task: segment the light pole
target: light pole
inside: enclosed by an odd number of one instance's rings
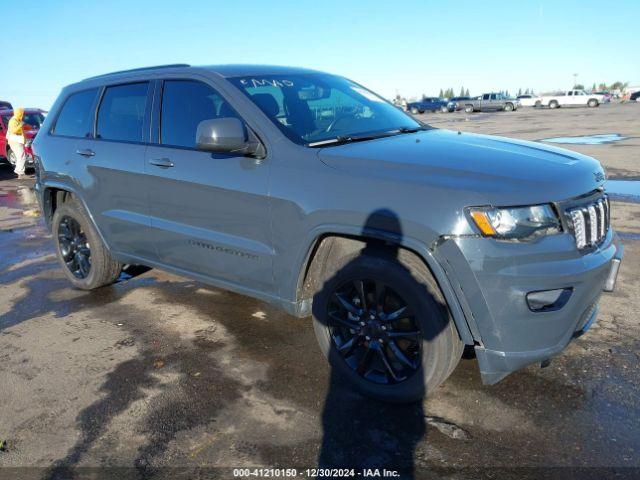
[[[575,88],[576,84],[577,86],[577,81],[578,73],[574,73],[573,75],[574,79],[573,87]]]

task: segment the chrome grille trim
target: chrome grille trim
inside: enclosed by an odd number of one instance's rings
[[[565,211],[566,216],[572,229],[576,245],[579,250],[596,246],[603,242],[609,230],[610,222],[609,198],[606,196],[590,201],[586,204],[575,206]]]

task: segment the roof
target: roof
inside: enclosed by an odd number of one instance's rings
[[[234,64],[229,64],[227,65],[214,65],[198,67],[203,69],[212,71],[226,78],[239,76],[262,75],[277,75],[296,74],[323,73],[316,70],[299,67],[268,65]]]
[[[113,76],[117,76],[169,70],[179,70],[190,69],[205,70],[213,72],[223,77],[227,78],[241,76],[262,75],[279,75],[309,73],[322,73],[314,70],[296,67],[265,65],[232,64],[224,65],[192,66],[188,64],[169,64],[165,65],[151,66],[118,71],[103,74],[86,78],[83,81],[107,78]]]

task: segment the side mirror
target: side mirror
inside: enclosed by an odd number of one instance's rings
[[[241,155],[258,155],[263,148],[259,141],[249,141],[247,130],[242,121],[234,117],[222,118],[205,120],[199,123],[196,132],[196,148],[199,150],[220,153],[233,153]]]

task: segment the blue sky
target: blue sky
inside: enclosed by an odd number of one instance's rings
[[[492,90],[530,88],[539,91],[571,87],[574,73],[578,73],[578,83],[625,81],[640,85],[640,0],[625,0],[609,3],[598,1],[378,1],[230,0],[214,1],[118,0],[99,2],[72,0],[22,2],[2,2],[3,40],[0,52],[0,98],[18,105],[49,108],[63,86],[91,75],[140,66],[178,62],[194,64],[241,63],[269,63],[309,67],[345,75],[390,98],[398,92],[406,96],[437,95],[440,88],[469,88],[472,94]]]

